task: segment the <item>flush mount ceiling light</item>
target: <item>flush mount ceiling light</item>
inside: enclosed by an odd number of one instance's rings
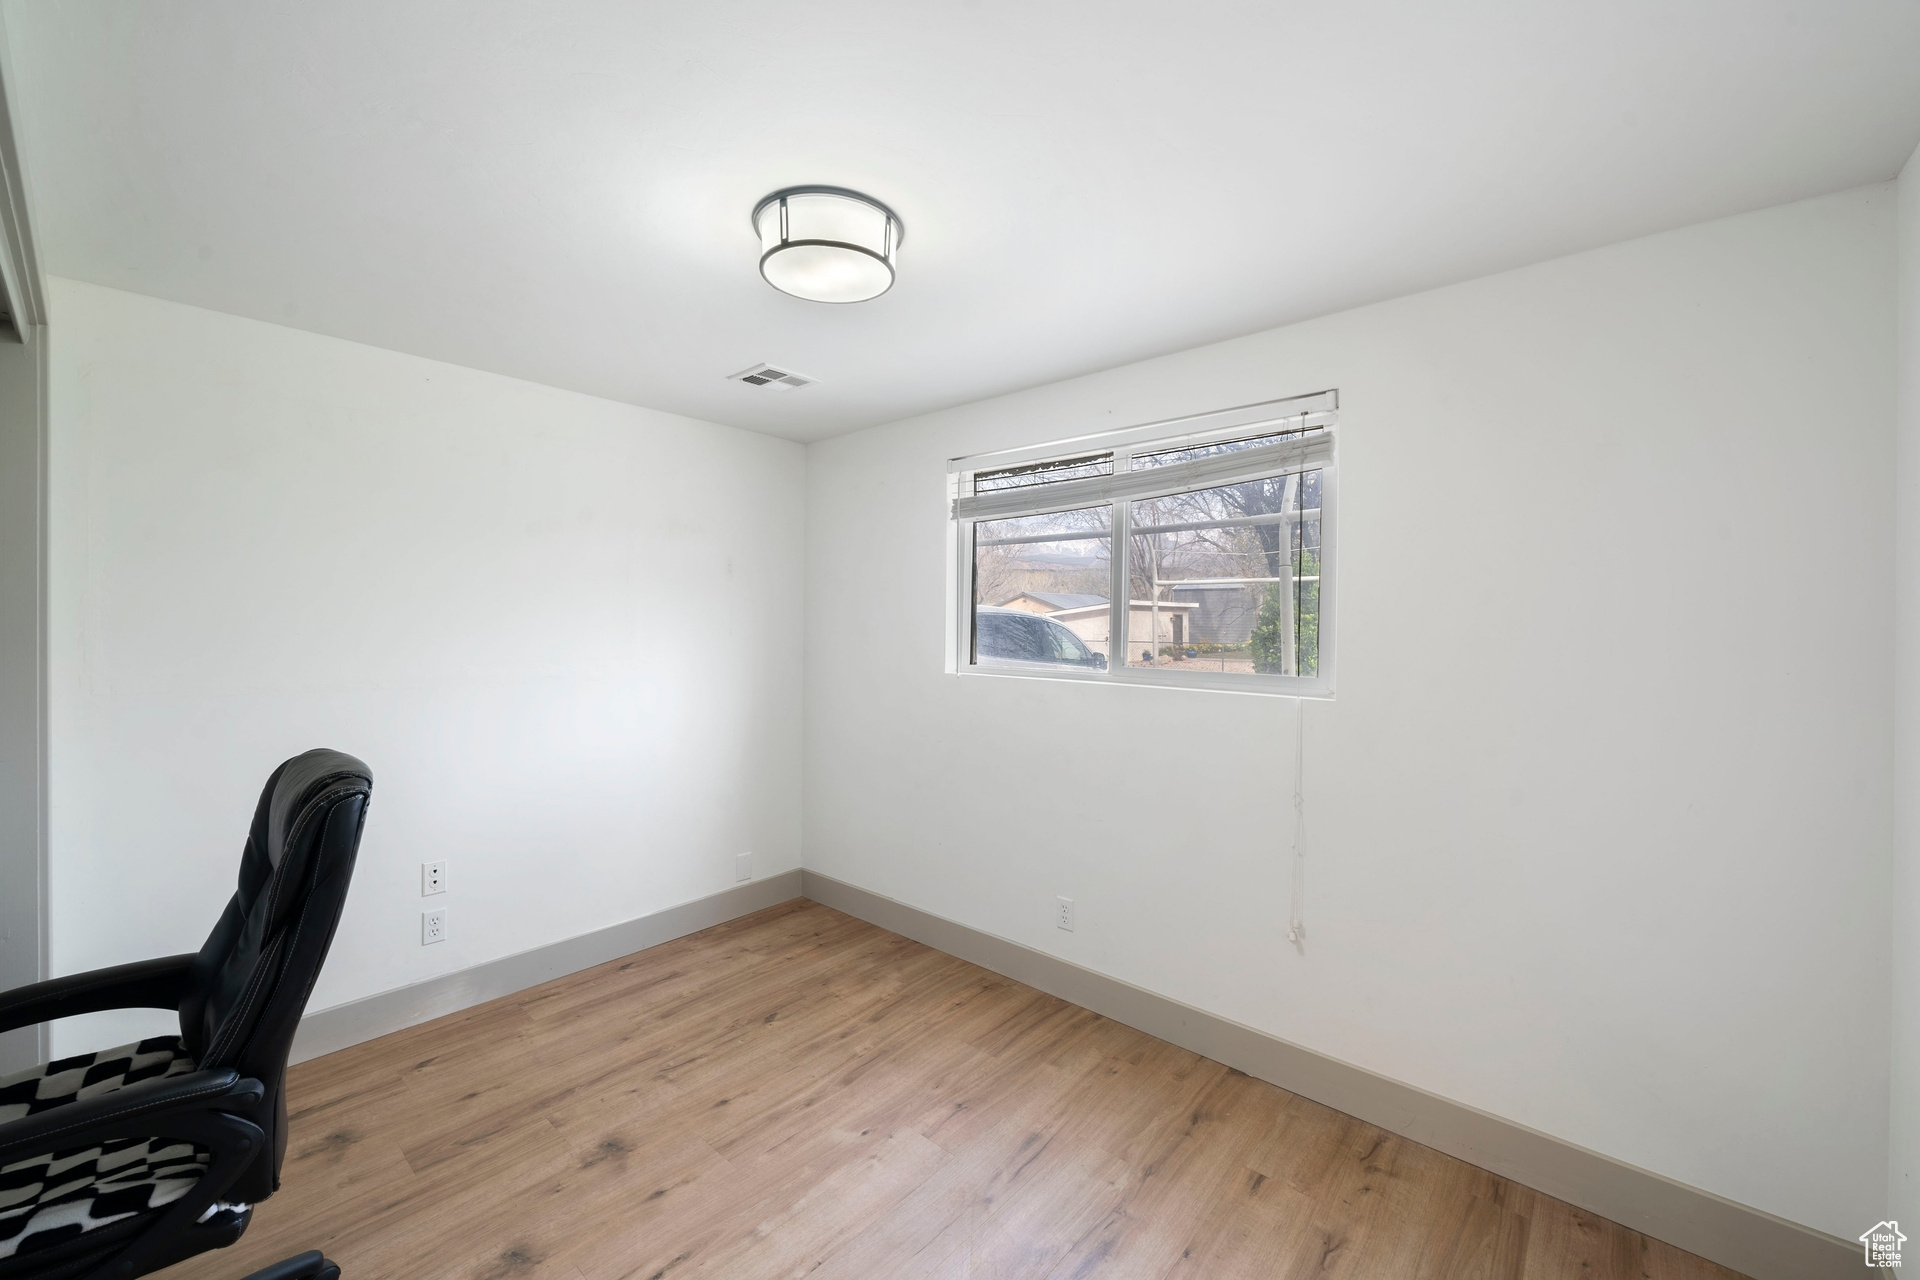
[[[760,272],[770,285],[793,296],[818,302],[847,303],[868,300],[888,291],[894,280],[894,256],[904,236],[901,221],[888,207],[856,191],[824,186],[800,186],[779,190],[762,199],[753,210],[753,225],[761,240]]]

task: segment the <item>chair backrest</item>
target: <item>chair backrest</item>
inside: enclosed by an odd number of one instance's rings
[[[261,1162],[229,1194],[252,1201],[274,1191],[286,1142],[284,1075],[294,1033],[330,946],[347,895],[371,792],[371,772],[362,761],[340,752],[317,748],[285,761],[268,779],[255,813],[241,861],[238,888],[194,962],[180,1013],[183,1044],[202,1068],[229,1067],[266,1085],[258,1122],[273,1135]]]

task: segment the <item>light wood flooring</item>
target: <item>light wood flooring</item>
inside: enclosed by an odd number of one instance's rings
[[[165,1275],[227,1280],[304,1248],[322,1247],[352,1280],[675,1280],[685,1277],[929,1280],[1217,1280],[1324,1277],[1412,1280],[1736,1280],[1722,1268],[1040,992],[802,899],[293,1069],[289,1083],[291,1134],[280,1193],[263,1204],[239,1245],[183,1263]]]

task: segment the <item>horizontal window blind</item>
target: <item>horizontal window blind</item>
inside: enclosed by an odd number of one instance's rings
[[[1272,444],[1119,474],[1108,474],[962,495],[954,500],[952,515],[959,520],[988,520],[1084,508],[1124,499],[1147,498],[1212,487],[1303,468],[1332,459],[1332,433],[1314,432]]]
[[[1175,465],[1183,462],[1241,452],[1275,443],[1291,441],[1309,433],[1327,430],[1324,425],[1311,425],[1266,433],[1258,436],[1193,444],[1181,444],[1163,449],[1133,453],[1130,464],[1135,470]]]
[[[1052,460],[993,470],[974,472],[973,491],[977,494],[1003,490],[1055,484],[1073,480],[1112,474],[1114,456],[1109,452],[1096,455]]]

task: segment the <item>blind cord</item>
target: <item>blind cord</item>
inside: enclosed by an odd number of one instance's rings
[[[1297,711],[1296,726],[1296,753],[1292,801],[1294,816],[1290,911],[1287,940],[1297,948],[1304,951],[1303,901],[1304,897],[1306,841],[1304,814],[1304,719],[1306,699],[1298,697],[1295,701]]]

